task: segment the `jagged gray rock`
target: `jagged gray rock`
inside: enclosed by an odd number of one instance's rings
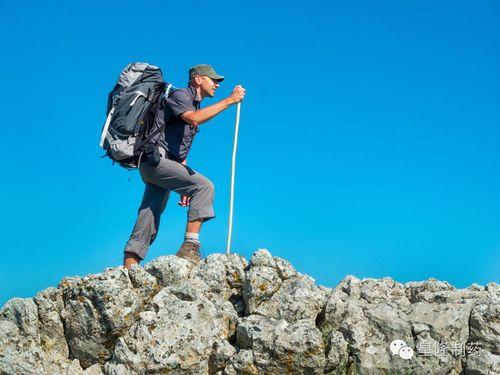
[[[223,372],[224,375],[258,375],[259,371],[256,367],[252,350],[248,350],[239,348],[241,349],[230,359],[228,364],[225,368]]]
[[[242,349],[251,350],[253,354],[253,361],[259,374],[280,374],[284,372],[290,374],[322,374],[325,366],[325,355],[321,332],[317,328],[313,320],[305,319],[290,323],[283,319],[278,320],[258,315],[252,315],[241,320],[237,329],[237,345]]]
[[[128,273],[125,269],[118,267],[98,274],[70,280],[64,278],[59,287],[62,289],[65,307],[62,314],[65,325],[65,333],[72,356],[80,361],[81,365],[86,368],[96,363],[103,364],[111,358],[117,339],[125,334],[140,311],[144,303],[141,293],[134,288]]]
[[[37,294],[34,300],[25,298],[15,298],[8,301],[0,312],[0,375],[7,375],[41,374],[48,375],[82,375],[83,371],[78,360],[71,360],[68,356],[68,348],[58,316],[58,311],[60,299],[60,292],[50,288]],[[51,304],[54,310],[47,309]]]
[[[246,304],[246,311],[248,315],[256,314],[278,319],[283,319],[289,322],[293,322],[302,319],[316,319],[326,302],[326,296],[324,290],[315,285],[311,277],[297,273],[287,261],[278,258],[274,259],[267,250],[259,250],[252,257],[250,262],[252,266],[248,272],[243,293],[243,297]]]
[[[500,304],[498,298],[500,295],[498,284],[488,284],[485,289],[490,299],[489,301],[481,302],[473,306],[470,318],[470,333],[469,342],[473,342],[480,343],[482,349],[479,355],[467,357],[467,370],[470,375],[479,375],[488,371],[492,374],[496,374],[500,373]]]
[[[248,262],[239,255],[212,254],[197,266],[174,256],[162,256],[143,266],[109,268],[100,274],[64,278],[57,288],[44,289],[32,299],[11,299],[0,311],[0,375],[143,375],[160,374],[227,375],[322,374],[349,375],[407,374],[458,375],[500,375],[500,285],[491,283],[484,287],[474,284],[465,289],[457,289],[445,282],[432,279],[422,282],[398,283],[389,278],[361,280],[349,275],[333,289],[317,286],[312,278],[297,271],[286,260],[273,256],[266,250],[257,250]]]
[[[380,280],[370,279],[360,280],[352,276],[344,279],[330,295],[325,311],[325,320],[330,325],[330,329],[340,331],[350,344],[351,365],[361,374],[367,373],[375,375],[395,371],[444,375],[475,374],[470,366],[482,368],[478,374],[495,374],[500,372],[500,368],[495,363],[498,348],[487,344],[500,339],[498,331],[491,336],[479,331],[471,336],[469,322],[473,308],[477,310],[482,302],[496,299],[492,304],[498,307],[499,291],[489,293],[483,288],[476,286],[459,291],[447,283],[431,279],[424,282],[412,282],[405,285],[397,283],[388,277]],[[394,340],[403,340],[414,352],[414,356],[409,360],[387,350],[387,345]],[[470,350],[477,342],[481,353],[475,353]],[[491,316],[487,324],[494,324],[494,320]],[[489,373],[485,364],[492,368]]]
[[[218,339],[225,336],[228,330],[223,317],[214,304],[192,285],[187,283],[163,288],[153,299],[153,311],[146,311],[139,314],[139,319],[118,342],[113,357],[106,367],[107,373],[117,375],[147,373],[168,373],[174,371],[179,374],[206,373],[209,367],[209,360],[216,343],[221,343]]]

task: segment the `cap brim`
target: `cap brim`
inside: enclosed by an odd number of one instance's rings
[[[214,80],[218,81],[219,82],[223,81],[225,77],[224,76],[216,75],[210,75],[209,77]]]

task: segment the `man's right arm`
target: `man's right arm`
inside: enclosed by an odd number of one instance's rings
[[[240,86],[236,86],[230,96],[214,104],[196,111],[189,111],[185,112],[180,116],[183,120],[193,126],[197,126],[206,122],[214,117],[232,105],[238,103],[242,101],[245,95],[245,89]]]

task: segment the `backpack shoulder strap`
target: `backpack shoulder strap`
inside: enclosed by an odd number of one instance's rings
[[[135,147],[136,150],[140,150],[143,147],[152,139],[162,131],[165,129],[166,125],[165,122],[164,124],[153,131],[143,138]],[[167,97],[174,92],[174,91],[178,89],[171,84],[172,83],[168,83],[165,89],[164,95],[160,95],[159,99],[158,97],[158,102]],[[158,105],[155,110],[155,114],[154,118],[156,118],[156,114],[160,106]]]

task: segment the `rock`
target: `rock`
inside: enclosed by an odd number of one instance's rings
[[[229,361],[236,353],[236,349],[226,340],[221,338],[217,338],[214,342],[212,349],[212,353],[209,359],[209,373],[214,374],[218,372],[223,370],[227,365]]]
[[[465,369],[466,358],[460,347],[465,346],[469,339],[469,319],[474,305],[487,297],[485,290],[474,285],[470,289],[457,290],[447,283],[431,279],[420,283],[412,282],[405,285],[394,282],[391,278],[359,280],[351,276],[343,280],[329,296],[324,320],[336,330],[340,331],[348,342],[350,355],[354,362],[356,368],[360,373],[383,374],[392,371],[440,374],[461,374]],[[393,340],[402,340],[415,354],[409,359],[405,359],[389,350],[389,346]]]
[[[188,278],[190,271],[194,267],[192,263],[185,259],[174,256],[162,256],[157,258],[144,266],[144,270],[146,271],[156,278],[161,286],[164,287],[181,283]]]
[[[251,266],[254,267],[260,267],[258,266],[265,267],[276,268],[276,264],[275,260],[267,249],[258,249],[252,256],[250,262]]]
[[[65,306],[62,316],[66,328],[65,335],[72,354],[75,358],[79,359],[82,366],[86,368],[98,363],[102,365],[110,359],[117,339],[122,336],[134,322],[143,305],[140,291],[135,290],[126,270],[122,267],[118,267],[99,274],[88,276],[61,286]]]
[[[37,294],[35,300],[27,298],[23,299],[17,298],[9,300],[0,312],[0,374],[33,375],[79,375],[83,373],[78,360],[71,361],[68,357],[68,348],[63,334],[61,322],[58,312],[61,308],[61,300],[60,291],[50,288]]]
[[[32,298],[14,298],[7,302],[0,312],[0,319],[8,321],[12,323],[17,327],[24,337],[29,338],[38,344],[40,340],[40,335],[38,323],[39,316],[37,307]]]
[[[38,311],[36,305],[32,299],[24,298],[14,298],[7,302],[0,312],[0,374],[33,374],[43,372],[43,359],[44,355],[40,345],[40,338],[38,324]]]
[[[57,375],[62,373],[71,374],[82,374],[83,371],[78,360],[69,360],[69,348],[65,336],[64,327],[61,316],[64,306],[61,289],[48,288],[38,293],[33,299],[38,308],[40,337],[40,345],[44,353],[44,365],[46,375]]]
[[[96,364],[86,369],[83,373],[83,375],[103,375],[103,373],[101,367],[98,365]]]
[[[244,286],[245,278],[245,269],[248,265],[247,261],[242,257],[236,254],[213,254],[208,256],[204,262],[202,262],[198,268],[194,270],[190,276],[192,278],[198,278],[206,283],[212,293],[216,294],[220,294],[223,298],[228,299],[233,295],[241,294]]]
[[[470,320],[470,335],[466,346],[467,366],[466,375],[480,375],[485,374],[500,375],[500,303],[489,301],[476,304],[472,309]],[[497,298],[492,298],[493,301],[498,300]]]
[[[175,256],[163,256],[143,266],[110,268],[99,274],[64,278],[57,288],[47,288],[31,299],[11,299],[0,311],[0,375],[135,375],[158,374],[223,375],[295,374],[380,375],[385,374],[480,375],[500,375],[500,285],[493,283],[483,286],[475,284],[459,290],[448,283],[434,279],[403,284],[388,278],[363,280],[349,275],[333,289],[316,285],[312,278],[296,271],[289,262],[260,249],[248,261],[236,254],[212,254],[196,266]]]
[[[55,288],[48,288],[38,293],[34,298],[34,301],[37,307],[40,324],[40,335],[41,345],[46,353],[51,353],[55,356],[64,358],[68,358],[69,354],[69,350],[64,333],[64,326],[61,317],[62,312],[64,309],[64,305],[62,297],[62,291]]]
[[[253,309],[253,313],[277,319],[284,319],[289,322],[293,322],[303,319],[310,319],[315,320],[322,309],[326,302],[326,297],[322,290],[316,286],[310,278],[300,275],[284,280],[280,285],[279,289],[274,292],[271,297],[261,302],[257,307]]]
[[[228,364],[225,368],[223,372],[224,375],[258,375],[259,373],[257,368],[254,363],[254,359],[252,350],[241,349],[240,351],[231,358]]]
[[[341,332],[335,331],[327,335],[325,341],[325,335],[323,332],[323,341],[326,342],[326,349],[325,347],[326,357],[325,372],[329,372],[336,371],[340,369],[347,369],[349,362],[348,344],[345,340]]]
[[[40,346],[40,341],[35,337],[29,335],[24,331],[15,323],[4,318],[0,322],[0,374],[4,375],[11,374],[21,375],[44,374],[43,359],[43,352]],[[11,309],[13,306],[6,306],[5,308]],[[7,305],[13,301],[12,299]]]
[[[308,276],[299,273],[286,261],[279,258],[273,258],[267,250],[258,250],[252,257],[250,263],[252,267],[247,271],[243,293],[247,315],[256,314],[276,319],[284,319],[291,323],[302,319],[316,319],[326,302],[326,294],[324,290],[314,284],[314,280]]]
[[[148,273],[145,269],[138,265],[135,265],[128,269],[128,274],[131,281],[133,287],[138,293],[141,297],[141,299],[147,303],[150,300],[158,293],[161,288],[157,278]]]
[[[118,342],[112,359],[107,365],[106,370],[108,374],[167,373],[172,372],[178,374],[204,374],[209,372],[209,358],[219,358],[223,357],[220,350],[221,339],[228,331],[222,315],[212,302],[206,298],[200,290],[187,282],[183,284],[163,288],[152,300],[153,311],[146,311],[139,314],[139,319],[131,328]],[[214,363],[221,364],[215,360]]]
[[[286,280],[291,278],[297,276],[297,272],[289,262],[283,259],[276,257],[274,258],[279,277],[283,280]]]
[[[312,320],[300,320],[291,324],[284,320],[278,320],[256,315],[252,315],[242,319],[237,329],[237,344],[240,348],[253,351],[253,363],[258,371],[269,375],[286,373],[291,374],[323,374],[325,363],[325,356],[321,333],[316,327]]]
[[[265,266],[254,266],[247,272],[245,285],[243,293],[243,297],[245,305],[245,311],[247,315],[253,314],[258,307],[262,302],[271,298],[279,289],[281,287],[282,281],[276,269]]]

